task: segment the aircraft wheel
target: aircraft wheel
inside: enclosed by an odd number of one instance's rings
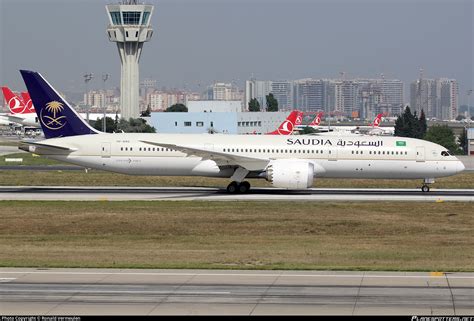
[[[227,187],[227,192],[230,193],[236,193],[238,191],[238,187],[239,187],[237,183],[237,182],[234,181],[230,183]]]
[[[240,193],[248,193],[250,189],[250,187],[251,187],[249,182],[245,181],[241,183],[240,183],[238,187],[239,194]]]
[[[423,185],[421,188],[422,192],[426,193],[430,191],[430,187],[427,185]]]

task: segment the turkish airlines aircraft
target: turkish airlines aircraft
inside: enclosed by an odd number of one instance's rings
[[[321,118],[323,114],[323,112],[318,112],[320,113],[317,113],[311,122],[307,125],[305,125],[299,124],[296,129],[299,130],[301,130],[305,128],[306,127],[310,127],[314,129],[318,129],[321,122]]]
[[[46,139],[35,142],[24,142],[21,149],[54,159],[90,168],[135,175],[190,176],[222,177],[229,178],[231,182],[227,187],[228,192],[246,192],[251,188],[245,178],[262,178],[268,180],[275,187],[290,189],[305,189],[311,187],[315,177],[348,178],[424,179],[423,192],[429,191],[428,183],[433,183],[435,178],[453,175],[464,170],[463,164],[442,146],[423,140],[399,137],[369,136],[342,136],[334,137],[266,135],[232,135],[115,133],[111,134],[99,132],[88,125],[78,114],[39,73],[21,70],[21,73],[32,99]]]
[[[303,113],[299,111],[295,110],[288,115],[287,119],[284,120],[276,130],[272,132],[266,133],[266,135],[291,135],[296,127],[300,125],[301,125],[303,117]]]
[[[2,115],[3,118],[10,122],[19,124],[25,126],[37,127],[38,129],[40,126],[37,116],[34,109],[30,102],[29,106],[21,99],[16,95],[7,87],[2,87],[2,91],[11,114],[6,114]],[[26,93],[22,93],[23,96]]]
[[[32,102],[31,98],[28,92],[21,92],[21,95],[24,103],[26,107],[29,112],[35,113],[34,106]]]
[[[378,114],[375,118],[371,125],[363,126],[319,126],[318,129],[323,132],[333,132],[338,134],[342,132],[359,134],[362,133],[366,133],[372,135],[394,135],[394,127],[380,127],[381,119],[382,121],[383,114]]]

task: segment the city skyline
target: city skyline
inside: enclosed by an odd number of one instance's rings
[[[401,79],[405,85],[405,92],[409,91],[408,84],[418,78],[419,69],[424,68],[426,78],[453,78],[459,81],[459,105],[467,103],[466,93],[472,87],[472,3],[468,1],[365,1],[264,1],[231,0],[225,1],[205,0],[201,1],[148,1],[156,6],[152,24],[155,30],[154,39],[148,43],[141,60],[140,80],[147,78],[157,79],[158,87],[187,89],[202,92],[210,84],[217,82],[232,82],[240,88],[245,88],[245,81],[253,77],[262,80],[289,80],[307,78],[339,78],[342,71],[347,78],[380,78],[381,73],[388,79]],[[40,71],[63,91],[83,92],[85,88],[82,75],[87,72],[95,72],[96,78],[90,82],[90,88],[102,88],[101,73],[109,73],[111,77],[107,84],[108,89],[119,85],[120,64],[114,44],[107,39],[106,28],[108,23],[105,8],[108,1],[20,1],[2,0],[1,5],[1,48],[0,82],[19,90],[25,89],[17,69],[28,68]],[[266,23],[269,17],[273,23]]]

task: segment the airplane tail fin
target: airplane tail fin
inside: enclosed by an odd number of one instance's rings
[[[321,118],[323,114],[322,112],[319,112],[313,120],[309,125],[310,126],[319,126],[321,122]]]
[[[302,121],[302,112],[298,111],[292,111],[285,120],[280,125],[276,130],[272,132],[266,133],[268,135],[291,135],[295,126],[296,126],[299,121],[300,125]]]
[[[7,87],[2,87],[2,91],[6,102],[11,113],[14,114],[21,114],[25,113],[26,109],[26,107],[23,101]]]
[[[32,71],[20,70],[28,91],[31,96],[38,118],[46,138],[53,138],[100,133],[90,126],[59,94],[39,73]]]
[[[379,127],[380,125],[380,124],[383,114],[378,114],[374,120],[372,126],[375,127]]]
[[[32,102],[31,98],[28,92],[21,92],[21,96],[26,107],[26,109],[25,113],[34,113],[35,111],[34,106]]]

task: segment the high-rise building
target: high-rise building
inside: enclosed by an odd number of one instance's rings
[[[410,103],[413,110],[420,114],[422,108],[427,118],[435,118],[444,120],[455,119],[457,115],[458,105],[458,88],[457,81],[454,79],[441,78],[437,79],[427,79],[420,77],[420,79],[413,81],[410,86]]]
[[[207,91],[207,100],[222,100],[226,101],[235,100],[241,100],[241,95],[239,90],[236,86],[231,83],[226,83],[218,82],[210,86]]]
[[[106,5],[109,21],[107,29],[109,40],[117,43],[119,53],[121,62],[121,84],[120,88],[121,92],[120,96],[121,112],[121,116],[126,119],[138,117],[140,113],[139,106],[139,61],[144,42],[149,41],[153,33],[150,22],[153,11],[153,5],[138,4],[138,0],[124,0],[119,4],[114,4]]]
[[[254,79],[246,81],[245,97],[244,102],[245,104],[244,109],[246,110],[248,109],[248,105],[251,99],[257,99],[260,105],[261,111],[265,110],[266,104],[266,97],[272,90],[272,81],[262,81]]]
[[[84,104],[93,108],[103,108],[106,104],[106,92],[104,91],[89,91],[88,93],[84,94]]]
[[[398,115],[403,111],[404,95],[404,85],[402,81],[395,79],[387,79],[383,78],[381,79],[357,79],[358,87],[358,101],[361,118],[370,119],[374,118],[377,114],[382,113],[386,115]]]
[[[311,112],[320,111],[327,111],[325,107],[327,92],[327,84],[324,80],[316,79],[302,79],[294,81],[294,107],[299,110]]]
[[[278,103],[278,110],[293,110],[293,81],[271,81],[271,92]],[[266,108],[266,105],[263,106]]]
[[[451,120],[456,118],[458,114],[458,85],[456,79],[439,78],[440,86],[440,107],[436,115],[442,119],[451,119]]]

